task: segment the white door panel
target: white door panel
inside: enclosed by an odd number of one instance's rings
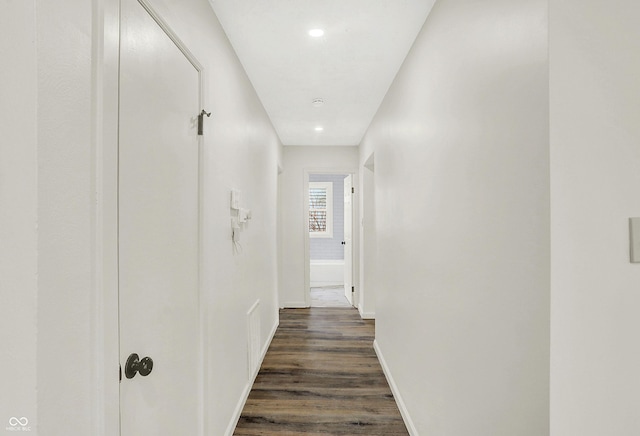
[[[199,264],[198,241],[198,147],[196,119],[199,108],[199,73],[163,29],[136,0],[123,0],[121,14],[119,155],[119,269],[120,357],[123,375],[120,387],[121,436],[153,435],[157,436],[198,435],[198,348],[198,278]],[[153,359],[153,371],[145,377],[139,373],[130,379],[125,376],[125,362],[132,353]]]
[[[353,185],[352,175],[348,175],[344,180],[344,263],[345,295],[349,302],[354,305],[352,288],[353,286],[353,263],[352,258],[353,254],[352,235],[352,213],[353,208],[352,201],[353,195],[352,191]]]

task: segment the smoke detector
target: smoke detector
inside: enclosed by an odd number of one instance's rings
[[[316,98],[312,100],[312,105],[315,107],[320,107],[324,105],[324,100],[321,98]]]

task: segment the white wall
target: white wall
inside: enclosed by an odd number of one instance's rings
[[[603,2],[592,0],[550,0],[551,201],[551,434],[555,436],[640,435],[640,376],[640,343],[637,338],[640,327],[640,264],[629,263],[628,217],[640,217],[640,57],[640,28],[638,22],[640,3],[630,0]]]
[[[281,307],[303,307],[308,306],[306,296],[310,291],[305,285],[305,269],[308,275],[308,265],[305,261],[309,254],[305,254],[304,199],[304,189],[305,168],[318,173],[334,171],[358,174],[358,148],[329,146],[325,147],[308,147],[288,146],[283,148],[283,171],[280,177],[281,200],[280,209],[280,243],[281,257],[279,289],[279,301]],[[353,232],[354,247],[358,247],[357,232]],[[354,271],[358,271],[357,257],[354,263]],[[354,274],[354,280],[357,280],[357,274]]]
[[[360,183],[361,189],[360,202],[359,206],[361,211],[360,230],[360,245],[359,250],[361,262],[360,275],[360,295],[358,307],[360,313],[362,317],[371,319],[375,318],[377,278],[376,272],[377,266],[377,239],[375,197],[375,157],[373,152],[368,156],[364,156],[364,164],[360,168]]]
[[[432,11],[360,146],[361,165],[375,151],[375,194],[377,241],[376,340],[413,434],[461,436],[537,436],[548,434],[549,394],[549,215],[547,7],[546,0],[439,0]]]
[[[37,132],[38,222],[38,329],[37,352],[38,432],[43,435],[68,435],[70,425],[77,434],[91,434],[93,387],[92,335],[93,243],[93,189],[94,183],[92,135],[91,44],[92,4],[78,0],[59,2],[36,1],[37,28],[37,97],[38,103],[37,122],[33,125]]]
[[[114,316],[112,304],[116,295],[112,278],[104,280],[103,254],[113,261],[113,254],[100,251],[115,241],[100,240],[102,228],[114,225],[113,186],[98,186],[113,181],[114,129],[107,121],[103,138],[99,118],[113,115],[101,113],[100,101],[114,101],[117,90],[109,81],[114,63],[112,50],[118,34],[110,15],[119,3],[115,0],[93,1],[67,0],[53,3],[44,1],[2,3],[2,55],[11,71],[2,70],[3,85],[8,80],[10,93],[1,99],[2,131],[0,194],[4,212],[0,214],[2,287],[3,337],[9,332],[7,343],[13,353],[10,360],[3,359],[3,374],[13,377],[8,392],[2,383],[1,429],[11,415],[26,416],[39,427],[30,434],[56,435],[112,433],[117,426],[117,360],[110,359],[118,352],[112,348],[115,329],[101,331]],[[182,2],[155,0],[151,2],[205,67],[205,107],[214,113],[206,123],[203,165],[203,269],[204,303],[208,307],[207,344],[209,366],[207,385],[207,434],[223,434],[231,427],[248,389],[246,311],[260,298],[263,349],[277,322],[276,207],[276,175],[282,152],[278,137],[207,1],[193,0]],[[230,237],[229,189],[242,189],[246,206],[252,209],[253,219],[242,234],[243,253],[234,254]],[[107,31],[104,47],[99,36],[103,17]],[[14,408],[4,410],[8,398]],[[107,382],[101,386],[101,370]],[[37,420],[35,396],[37,379]]]
[[[37,239],[36,235],[37,217],[36,131],[34,125],[36,110],[36,79],[35,2],[15,2],[3,0],[0,4],[0,57],[2,64],[0,71],[0,341],[2,345],[0,381],[0,433],[4,433],[11,417],[27,418],[34,434],[37,421],[36,392],[36,315],[37,293]]]
[[[152,2],[203,65],[207,73],[205,107],[213,113],[206,127],[204,149],[204,240],[203,279],[209,311],[209,359],[208,434],[224,434],[231,418],[243,404],[237,402],[250,388],[247,372],[247,311],[260,298],[262,349],[278,323],[276,235],[277,173],[281,153],[279,140],[252,86],[208,3],[201,0],[177,3],[169,0],[158,0]],[[234,255],[231,239],[230,216],[230,189],[241,190],[243,206],[252,210],[252,219],[246,224],[241,236],[242,251]]]

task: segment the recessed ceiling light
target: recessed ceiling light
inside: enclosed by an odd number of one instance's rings
[[[324,100],[321,98],[316,98],[312,100],[312,105],[315,107],[319,107],[323,105],[324,104]]]
[[[318,132],[320,132],[324,130],[323,127],[319,126],[317,126],[316,128],[315,126],[315,131]]]
[[[320,37],[324,35],[324,30],[320,29],[312,29],[309,31],[309,35],[313,37]]]

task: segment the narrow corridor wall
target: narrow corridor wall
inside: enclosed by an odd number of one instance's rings
[[[37,380],[37,425],[32,434],[59,436],[71,434],[110,435],[117,431],[118,407],[118,363],[112,340],[118,327],[104,330],[106,318],[118,317],[110,304],[118,297],[113,281],[102,282],[100,226],[113,224],[115,210],[97,186],[106,179],[104,173],[115,169],[105,156],[113,156],[114,142],[102,142],[100,117],[112,115],[102,112],[102,99],[117,99],[117,84],[109,83],[111,72],[104,69],[115,62],[109,47],[117,46],[118,30],[109,14],[118,8],[119,0],[37,2],[31,22],[38,51],[23,77],[24,81],[33,80],[37,109],[27,120],[37,144],[27,142],[14,162],[24,165],[24,173],[9,173],[7,183],[18,184],[25,178],[33,185],[21,184],[27,205],[11,203],[26,220],[8,228],[27,236],[25,274],[37,272],[37,310],[31,280],[27,279],[22,297],[25,320],[37,317],[37,341],[28,342],[35,350],[35,373],[24,379],[25,395]],[[262,346],[263,350],[278,322],[276,232],[277,169],[283,152],[275,131],[207,0],[168,1],[150,0],[151,4],[204,66],[204,107],[213,114],[205,123],[202,160],[202,304],[208,306],[204,348],[209,362],[203,393],[208,404],[205,427],[208,434],[223,435],[231,425],[250,384],[247,357],[247,310],[260,298]],[[252,210],[253,218],[243,233],[243,252],[234,253],[231,238],[229,198],[231,188],[242,190],[245,205]],[[37,206],[37,260],[29,247],[36,242],[29,232]],[[2,259],[11,254],[9,245],[1,245]],[[105,200],[107,210],[100,216],[99,205]],[[116,133],[109,123],[105,137]],[[106,350],[107,360],[96,360]],[[12,32],[10,38],[19,38],[22,34]],[[25,356],[33,352],[25,346]],[[103,26],[107,29],[103,42]],[[30,155],[29,144],[35,147]]]
[[[21,419],[26,418],[34,434],[37,423],[36,390],[36,365],[37,251],[37,165],[36,160],[37,132],[33,127],[37,109],[36,86],[37,81],[36,64],[36,12],[34,2],[5,2],[0,2],[0,58],[2,62],[0,69],[0,343],[2,347],[0,381],[0,432],[4,432],[12,417]]]
[[[375,197],[377,240],[376,341],[413,434],[463,436],[541,436],[549,432],[549,191],[547,2],[543,0],[439,0],[434,7],[360,146],[360,166],[375,152]]]
[[[95,359],[96,304],[95,255],[95,189],[96,183],[95,148],[92,116],[94,112],[92,82],[93,4],[80,0],[68,0],[54,3],[42,0],[36,0],[37,88],[37,114],[32,123],[37,135],[37,155],[33,156],[37,171],[38,298],[37,315],[37,394],[38,417],[35,431],[40,435],[62,436],[72,431],[77,434],[95,434],[97,398],[99,390],[95,382],[95,372],[101,365]],[[116,370],[114,361],[110,370]]]
[[[638,340],[640,296],[640,264],[630,264],[628,217],[640,217],[640,56],[639,2],[631,0],[598,1],[594,0],[550,0],[551,217],[551,436],[640,435],[638,412],[640,405],[640,344]]]

